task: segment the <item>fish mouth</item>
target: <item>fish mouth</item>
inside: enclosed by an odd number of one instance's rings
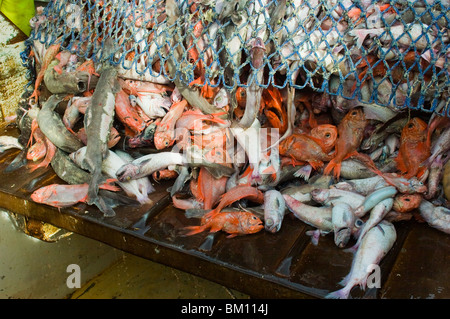
[[[338,246],[340,248],[344,248],[348,243],[351,236],[351,229],[349,228],[344,228],[335,232],[334,240],[337,247]]]
[[[274,219],[272,218],[267,218],[264,222],[264,226],[265,230],[270,231],[268,232],[274,233],[278,232],[281,227],[281,223],[276,223]]]

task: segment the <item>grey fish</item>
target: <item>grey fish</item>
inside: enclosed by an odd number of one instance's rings
[[[351,237],[355,222],[356,218],[353,212],[352,208],[348,203],[342,202],[337,202],[332,205],[332,220],[334,236],[334,241],[337,247],[342,248],[346,246]]]
[[[186,182],[190,178],[191,174],[188,168],[188,167],[182,165],[178,165],[175,170],[179,173],[171,188],[170,193],[171,197],[172,197],[181,190],[184,186]]]
[[[186,164],[186,160],[183,155],[179,153],[169,152],[161,152],[159,153],[149,154],[136,159],[133,161],[124,165],[116,171],[117,179],[121,182],[146,176],[150,175],[154,172],[168,167],[174,165],[181,165]]]
[[[84,71],[66,72],[59,74],[54,70],[54,66],[55,66],[60,62],[55,59],[49,66],[47,70],[44,75],[44,82],[47,88],[51,93],[56,94],[79,94],[85,92],[89,89],[95,88],[95,81],[90,81],[90,74]]]
[[[117,70],[112,67],[106,67],[101,74],[92,98],[91,102],[87,108],[84,120],[84,125],[87,137],[87,145],[86,156],[81,167],[87,170],[92,174],[92,178],[89,184],[88,198],[87,203],[91,204],[95,202],[97,198],[99,181],[101,174],[101,168],[103,159],[108,155],[108,148],[107,144],[109,139],[110,130],[113,123],[115,111],[115,94],[120,91],[120,86],[117,80]]]
[[[373,265],[378,265],[379,263],[389,251],[392,247],[397,238],[397,234],[395,228],[392,223],[386,221],[382,221],[375,227],[371,228],[363,238],[361,244],[355,254],[353,260],[350,272],[340,283],[344,288],[328,294],[325,298],[338,299],[347,299],[352,288],[358,284],[362,287],[365,287],[368,275],[373,271]]]
[[[3,152],[9,149],[17,148],[21,150],[23,149],[23,146],[19,141],[17,137],[4,135],[2,136],[0,136],[0,152]]]
[[[450,209],[442,206],[435,206],[427,200],[422,200],[421,205],[420,203],[419,210],[421,215],[430,226],[448,234],[450,234]]]
[[[52,95],[43,105],[37,116],[38,125],[44,135],[57,147],[68,153],[74,152],[84,145],[81,141],[70,132],[68,131],[61,118],[54,110],[62,99],[62,96],[56,95]]]
[[[51,165],[56,175],[69,184],[82,184],[90,182],[90,174],[77,166],[70,158],[69,155],[60,149],[57,149],[51,161]]]
[[[271,233],[275,233],[279,231],[281,227],[284,216],[285,215],[286,207],[285,201],[283,195],[279,191],[275,190],[269,190],[264,193],[264,221],[265,229]]]
[[[373,207],[370,213],[369,219],[365,223],[361,230],[356,244],[352,249],[357,249],[365,235],[369,230],[377,225],[391,210],[393,206],[394,200],[393,198],[388,198],[383,200]]]

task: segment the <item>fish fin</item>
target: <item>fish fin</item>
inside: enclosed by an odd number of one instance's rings
[[[185,233],[184,232],[183,236],[191,236],[202,232],[206,230],[206,226],[204,225],[200,226],[190,226],[184,227],[184,230],[189,231]]]
[[[104,217],[114,217],[116,214],[114,210],[108,205],[106,203],[103,198],[96,195],[97,197],[97,199],[92,203],[95,204],[104,215]]]
[[[232,233],[234,234],[229,234],[229,235],[225,237],[227,238],[233,238],[237,236],[239,234]]]
[[[208,210],[204,209],[195,208],[185,209],[185,214],[186,218],[201,218],[208,213]]]
[[[303,180],[308,181],[312,171],[313,167],[310,165],[306,165],[298,170],[293,174],[295,177],[299,177],[305,179]]]
[[[315,246],[317,246],[319,241],[320,235],[320,230],[318,229],[314,230],[313,232],[313,230],[307,231],[305,234],[309,236],[311,236],[311,243]]]
[[[263,170],[262,173],[263,174],[268,174],[272,175],[276,173],[276,171],[274,167],[272,166],[274,165],[270,165],[270,166]]]
[[[323,174],[326,175],[330,175],[331,172],[334,171],[334,177],[338,180],[339,180],[341,167],[341,162],[336,161],[333,159],[332,159],[325,168]]]
[[[360,244],[355,244],[355,245],[349,248],[343,250],[344,252],[348,252],[354,254],[357,252],[359,245]]]
[[[91,180],[89,184],[87,201],[86,201],[88,205],[91,205],[98,201],[98,195],[99,185],[101,177],[102,176],[100,172],[96,171],[94,171],[94,172],[91,176]]]
[[[347,288],[345,287],[341,289],[330,293],[325,296],[325,299],[347,299],[349,295],[349,292]]]
[[[217,113],[211,114],[212,116],[213,117],[207,120],[209,121],[220,124],[226,125],[227,123],[227,121],[220,118],[219,116],[221,116],[227,114],[227,112],[221,112]]]

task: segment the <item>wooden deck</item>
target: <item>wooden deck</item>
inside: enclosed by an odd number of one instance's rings
[[[40,187],[53,183],[63,183],[51,168],[31,172],[27,168],[8,173],[3,172],[20,151],[16,149],[0,153],[0,207],[97,240],[119,249],[156,262],[182,270],[243,292],[255,298],[322,298],[329,292],[340,288],[339,282],[350,270],[353,256],[336,247],[331,235],[320,238],[319,245],[313,246],[305,232],[313,229],[291,215],[287,215],[279,232],[274,234],[264,231],[251,235],[229,239],[221,232],[214,235],[204,233],[183,238],[178,231],[185,226],[198,224],[198,219],[187,219],[182,211],[174,208],[166,190],[172,182],[155,184],[156,192],[150,195],[155,204],[147,206],[114,208],[117,214],[114,218],[104,218],[97,208],[81,204],[62,210],[32,202],[29,195]],[[395,223],[398,238],[392,249],[381,263],[382,285],[380,289],[361,290],[355,286],[351,294],[353,298],[450,298],[450,236],[415,220]],[[10,129],[1,134],[19,135],[18,129]]]

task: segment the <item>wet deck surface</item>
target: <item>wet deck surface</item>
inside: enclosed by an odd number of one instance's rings
[[[280,231],[274,234],[264,231],[251,235],[228,239],[223,232],[212,235],[204,233],[188,237],[180,237],[180,230],[186,226],[199,224],[199,219],[187,219],[182,211],[173,207],[166,189],[171,185],[171,181],[155,184],[156,192],[150,195],[154,205],[135,207],[115,207],[117,215],[112,218],[104,218],[97,208],[81,204],[62,210],[32,202],[29,195],[40,187],[54,183],[65,183],[56,176],[51,167],[39,169],[33,172],[26,168],[9,173],[3,171],[20,152],[16,149],[0,153],[0,206],[13,212],[50,223],[54,225],[80,234],[141,257],[185,271],[242,292],[256,298],[322,298],[328,293],[341,287],[337,284],[350,270],[353,256],[336,247],[331,235],[321,237],[318,246],[313,246],[305,232],[313,228],[290,215],[286,216]],[[363,291],[357,286],[351,292],[352,298],[450,298],[450,236],[415,220],[395,223],[398,239],[391,250],[381,263],[382,288]],[[19,135],[18,129],[10,129],[0,134]]]

